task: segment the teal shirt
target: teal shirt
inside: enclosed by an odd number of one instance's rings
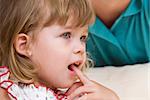
[[[96,66],[100,66],[111,65],[120,66],[128,64],[145,63],[150,61],[150,0],[131,0],[131,2],[130,3],[126,9],[114,23],[110,29],[106,27],[98,17],[97,17],[95,22],[89,29],[89,38],[87,44],[87,50],[90,54],[92,59],[93,59],[96,64]]]

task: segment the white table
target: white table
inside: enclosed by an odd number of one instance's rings
[[[87,73],[86,73],[89,77],[89,78],[98,82],[109,88],[110,88],[116,92],[120,98],[120,100],[150,100],[150,62],[149,64],[145,64],[129,65],[122,67],[117,67],[109,66],[101,68],[95,68],[89,69]]]

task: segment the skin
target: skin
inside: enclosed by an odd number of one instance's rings
[[[77,66],[80,71],[82,67],[85,62],[86,55],[85,50],[85,42],[87,35],[87,27],[77,28],[70,28],[72,27],[67,24],[66,26],[61,26],[56,24],[56,25],[49,26],[44,28],[39,32],[37,37],[36,38],[35,42],[30,44],[30,51],[32,55],[29,57],[38,69],[38,79],[40,79],[36,82],[39,84],[46,85],[47,87],[54,88],[64,88],[69,87],[75,82],[76,78],[76,77],[75,73],[69,70],[68,67],[70,65],[76,63],[81,63],[79,64],[81,65]]]
[[[85,54],[85,46],[87,35],[87,31],[88,27],[87,26],[74,28],[70,27],[70,24],[66,24],[66,26],[61,26],[57,24],[54,25],[50,26],[44,28],[38,33],[34,42],[31,42],[31,37],[32,36],[21,33],[16,37],[16,40],[14,46],[15,47],[17,52],[30,58],[34,64],[35,64],[38,69],[38,78],[39,80],[34,83],[37,85],[44,85],[53,89],[58,88],[66,88],[70,87],[66,93],[66,96],[67,94],[69,100],[119,100],[118,96],[111,90],[107,88],[96,82],[89,80],[86,76],[82,74],[81,69],[83,65],[85,62],[86,55]],[[3,100],[9,100],[8,94],[1,87],[0,90],[0,98],[3,98]],[[70,64],[77,63],[81,63],[77,66],[72,65],[73,72],[69,70],[68,67]],[[80,81],[79,82],[75,82],[75,81],[77,77],[78,77]],[[86,94],[88,95],[83,95]]]
[[[94,8],[96,15],[102,20],[105,25],[109,28],[112,26],[115,21],[120,15],[127,7],[129,4],[131,0],[91,0],[92,2],[92,4]]]
[[[3,100],[10,100],[10,99],[6,91],[2,88],[0,88],[0,98]]]
[[[38,79],[40,79],[34,83],[37,85],[44,85],[51,88],[65,88],[70,87],[66,93],[66,96],[67,94],[69,100],[119,100],[119,97],[113,91],[94,81],[90,80],[80,71],[85,61],[86,56],[85,55],[85,41],[87,37],[88,26],[82,27],[72,27],[70,21],[65,25],[67,26],[61,26],[57,24],[50,26],[44,28],[38,33],[34,42],[31,42],[32,39],[30,35],[27,35],[23,33],[18,34],[15,41],[14,46],[17,52],[30,58],[38,69]],[[117,2],[113,2],[115,0],[111,0],[112,2],[112,4],[111,2],[107,0],[92,0],[92,4],[94,5],[94,9],[99,18],[101,18],[106,25],[106,26],[110,27],[123,10],[126,8],[130,0],[123,0],[121,3],[121,0]],[[5,90],[1,88],[0,89],[0,97],[4,100],[9,100],[9,98]],[[71,64],[75,63],[80,61],[80,65],[78,67],[72,66],[73,70],[72,72],[67,68]],[[79,82],[75,82],[76,78],[76,76],[78,77],[80,81]],[[116,10],[116,14],[111,14],[115,12]],[[102,10],[105,9],[105,12]],[[107,1],[109,2],[108,4]],[[118,5],[123,5],[121,6]]]
[[[66,96],[67,94],[69,100],[119,100],[118,96],[111,90],[107,88],[96,82],[89,80],[86,76],[82,74],[81,69],[83,65],[85,62],[86,55],[85,54],[85,46],[87,35],[87,31],[88,27],[87,26],[74,28],[70,27],[70,23],[65,26],[61,26],[57,24],[54,25],[50,26],[44,28],[38,33],[34,42],[31,42],[31,37],[32,36],[21,33],[17,35],[14,46],[15,47],[17,52],[30,58],[34,64],[35,64],[38,69],[38,78],[39,80],[34,82],[37,85],[44,85],[53,89],[58,88],[66,88],[70,87],[66,93]],[[1,87],[0,90],[0,98],[3,98],[3,100],[9,100],[8,94]],[[72,65],[72,71],[69,70],[68,67],[70,64],[77,63],[81,63],[77,66]],[[78,77],[80,81],[79,82],[75,82],[77,77]],[[83,95],[86,94],[88,95]]]
[[[66,94],[68,95],[68,99],[71,100],[119,100],[119,97],[111,90],[96,82],[88,79],[87,76],[84,75],[80,70],[75,67],[73,68],[77,75],[80,81],[81,82],[74,83],[70,89],[68,90]]]
[[[14,46],[16,50],[16,52],[20,54],[28,57],[33,63],[38,70],[37,69],[37,74],[38,80],[34,80],[34,84],[38,86],[39,85],[43,85],[52,89],[59,88],[66,88],[71,86],[76,80],[76,73],[68,69],[68,65],[75,66],[74,63],[78,64],[76,67],[80,70],[81,70],[84,63],[85,63],[86,57],[85,46],[88,31],[88,26],[80,27],[72,27],[71,23],[70,22],[72,21],[68,21],[66,25],[62,26],[58,24],[50,25],[52,26],[45,27],[37,33],[34,34],[36,34],[36,38],[33,42],[32,39],[32,35],[33,34],[29,35],[22,33],[18,34],[15,40]],[[9,95],[6,95],[6,90],[5,92],[2,88],[1,90],[2,94],[0,96],[1,98],[5,98]]]
[[[89,26],[81,27],[71,27],[71,23],[68,22],[65,26],[62,26],[58,24],[50,25],[52,26],[44,27],[38,34],[37,32],[36,38],[33,43],[31,36],[23,33],[18,34],[15,41],[14,46],[17,52],[28,57],[33,62],[35,66],[38,70],[37,74],[38,76],[38,81],[34,81],[35,85],[44,85],[53,89],[58,88],[66,88],[70,87],[66,93],[66,96],[67,94],[69,100],[119,100],[118,96],[111,90],[101,85],[100,84],[90,80],[85,76],[83,75],[81,71],[82,67],[85,62],[86,54],[85,55],[86,50],[85,50],[88,27]],[[0,89],[0,98],[3,98],[3,100],[9,100],[8,93],[7,95],[6,91],[1,88]],[[69,70],[68,66],[72,64],[75,63],[79,64],[78,66],[72,65],[72,67],[73,71]],[[77,77],[78,77],[80,81],[79,82],[75,82]],[[88,95],[82,95],[86,93]]]

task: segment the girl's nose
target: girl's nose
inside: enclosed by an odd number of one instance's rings
[[[80,42],[76,43],[76,45],[74,47],[73,53],[76,54],[81,54],[82,55],[85,51],[85,44],[84,44]]]

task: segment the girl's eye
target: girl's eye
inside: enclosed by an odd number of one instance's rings
[[[80,39],[82,42],[86,42],[87,40],[87,36],[81,36]]]
[[[66,32],[62,34],[61,37],[65,38],[66,39],[72,38],[71,37],[71,33],[70,32]]]

